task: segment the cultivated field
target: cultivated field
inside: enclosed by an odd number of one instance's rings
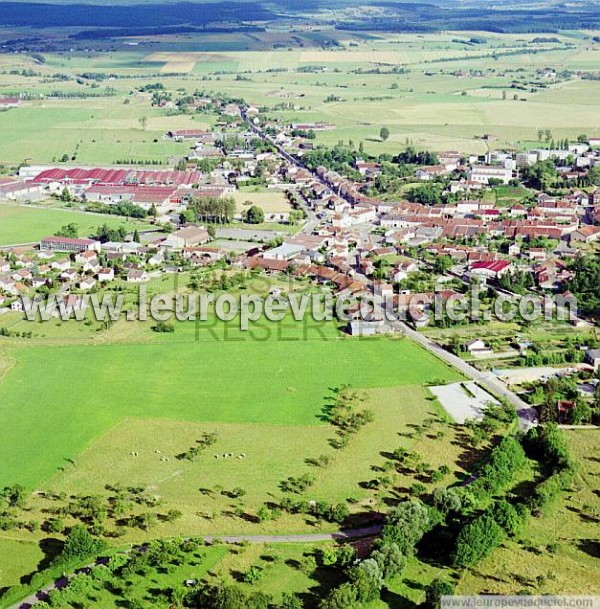
[[[55,91],[63,95],[96,95],[90,99],[47,98],[23,103],[22,107],[0,114],[0,162],[15,163],[30,158],[36,162],[50,162],[66,153],[83,163],[110,163],[120,159],[164,161],[168,155],[184,155],[187,146],[161,139],[167,129],[198,127],[210,119],[210,115],[176,115],[170,110],[150,106],[150,95],[134,92],[144,84],[160,82],[170,91],[223,92],[272,109],[273,117],[292,122],[330,121],[336,129],[317,133],[317,143],[334,144],[341,140],[363,141],[366,151],[374,153],[399,151],[410,140],[415,146],[437,150],[455,149],[481,154],[488,149],[483,134],[494,134],[499,146],[510,145],[519,148],[536,141],[538,129],[551,129],[554,137],[575,139],[582,132],[598,137],[595,102],[600,88],[598,81],[577,78],[575,71],[596,70],[600,64],[600,48],[576,33],[557,36],[558,42],[535,42],[536,36],[454,32],[423,35],[376,35],[344,39],[336,49],[276,48],[272,45],[292,43],[278,32],[264,32],[251,39],[238,35],[208,41],[174,37],[164,42],[161,51],[149,53],[141,48],[119,52],[48,55],[42,67],[26,57],[0,56],[0,94],[47,95]],[[96,82],[75,78],[84,73],[115,74],[119,78]],[[543,70],[573,71],[567,78],[545,78]],[[32,69],[41,75],[25,77],[10,72],[16,67]],[[390,139],[381,143],[378,136],[381,125],[390,128]],[[56,81],[46,78],[60,72],[72,80]],[[280,99],[273,93],[284,90],[288,99]],[[144,116],[148,122],[144,130],[137,121]],[[479,44],[468,44],[472,36],[480,37]]]

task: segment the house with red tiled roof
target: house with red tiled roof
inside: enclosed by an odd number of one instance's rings
[[[494,261],[486,261],[476,262],[470,265],[470,275],[486,279],[495,279],[507,273],[511,268],[511,263],[504,260],[496,260]]]

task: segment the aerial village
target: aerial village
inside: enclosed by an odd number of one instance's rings
[[[543,416],[560,422],[597,423],[589,409],[583,414],[574,406],[579,398],[590,403],[598,396],[595,374],[600,361],[590,310],[584,303],[567,322],[574,330],[568,343],[536,344],[526,329],[508,325],[497,336],[478,325],[471,333],[430,315],[436,293],[446,300],[476,284],[491,298],[495,295],[551,294],[568,297],[587,256],[596,252],[600,238],[600,141],[583,135],[576,142],[554,141],[549,133],[539,133],[539,146],[528,150],[494,149],[494,134],[481,134],[490,151],[483,156],[467,156],[456,150],[433,153],[408,148],[396,157],[351,154],[342,146],[325,150],[315,144],[315,133],[333,128],[325,123],[285,124],[268,118],[258,106],[199,96],[186,103],[219,116],[213,130],[192,129],[167,131],[163,138],[184,143],[185,156],[170,160],[170,167],[81,167],[62,159],[53,166],[22,165],[15,175],[0,177],[0,201],[37,206],[51,199],[57,205],[95,213],[99,234],[80,234],[72,225],[32,243],[0,244],[0,326],[3,313],[23,311],[23,297],[57,292],[72,312],[84,306],[83,295],[117,285],[146,283],[159,276],[214,268],[304,280],[336,295],[388,294],[400,310],[418,298],[402,328],[379,317],[352,320],[343,327],[347,335],[360,337],[402,331],[411,332],[439,348],[456,366],[458,360],[520,393],[527,403],[551,402]],[[146,223],[130,231],[110,229],[102,221],[117,214]],[[18,104],[20,100],[0,100],[2,104]],[[548,393],[561,398],[545,400]]]

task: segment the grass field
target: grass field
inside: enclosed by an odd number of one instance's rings
[[[0,589],[5,587],[19,584],[21,577],[27,574],[33,573],[37,570],[38,564],[44,559],[44,554],[38,542],[30,540],[29,541],[0,538]]]
[[[69,458],[74,458],[95,439],[126,417],[171,419],[195,422],[220,422],[283,425],[317,425],[323,402],[330,388],[346,382],[362,388],[421,384],[435,379],[452,380],[456,374],[411,342],[400,340],[351,341],[347,340],[255,340],[215,341],[209,338],[200,342],[167,340],[163,344],[44,347],[26,347],[7,350],[6,357],[17,361],[0,386],[0,424],[7,432],[0,454],[4,464],[1,483],[19,482],[31,487],[41,483]]]
[[[151,107],[146,95],[129,98],[129,94],[123,91],[121,96],[78,100],[50,100],[30,102],[11,111],[0,112],[0,162],[21,162],[26,159],[34,163],[54,163],[65,154],[77,157],[71,162],[82,164],[90,163],[107,165],[132,159],[143,161],[158,161],[166,163],[170,155],[184,155],[187,149],[184,144],[162,139],[167,129],[188,128],[205,128],[207,124],[187,116],[181,116],[166,120],[162,111]],[[142,129],[138,121],[142,116],[148,119],[146,128]],[[128,99],[130,103],[124,105],[124,99]]]
[[[289,212],[291,207],[285,195],[282,191],[276,191],[263,188],[262,187],[242,187],[234,192],[234,197],[236,204],[236,210],[239,213],[249,208],[248,203],[259,206],[266,213]]]
[[[166,420],[126,419],[103,435],[62,471],[51,477],[45,484],[55,491],[103,494],[105,484],[144,485],[164,500],[166,506],[180,510],[183,515],[176,523],[158,523],[151,531],[152,536],[179,534],[246,532],[250,534],[273,531],[296,531],[306,526],[301,519],[287,516],[261,524],[246,518],[232,518],[231,513],[237,503],[225,494],[233,488],[244,488],[243,506],[247,514],[255,514],[263,503],[281,495],[278,484],[290,475],[312,474],[317,478],[306,496],[334,503],[350,499],[358,507],[375,508],[373,493],[360,485],[374,476],[372,467],[384,463],[380,451],[384,448],[392,450],[401,443],[398,434],[405,433],[428,417],[437,415],[437,404],[427,401],[421,387],[394,387],[367,391],[368,404],[376,419],[353,439],[347,450],[336,451],[329,444],[333,429],[325,425],[289,425],[222,423],[195,423]],[[195,462],[177,459],[176,455],[193,445],[202,432],[217,432],[218,442]],[[326,468],[306,464],[306,459],[328,454],[331,460]],[[145,533],[128,532],[127,538],[146,538]],[[311,528],[316,530],[324,525],[309,518]],[[398,407],[401,397],[410,407]],[[447,463],[451,454],[448,450],[442,462]],[[234,458],[222,458],[228,452],[235,454]],[[137,458],[130,456],[131,451],[138,452]],[[431,444],[428,452],[437,452]],[[212,489],[202,494],[200,488]],[[422,440],[424,450],[428,441]]]
[[[15,163],[28,157],[37,162],[50,162],[66,153],[83,163],[110,163],[119,158],[162,160],[185,153],[186,146],[161,139],[167,129],[192,128],[212,119],[206,115],[169,116],[172,112],[151,107],[149,95],[134,92],[142,85],[159,81],[169,90],[189,93],[195,90],[222,92],[271,109],[273,117],[288,122],[326,121],[335,124],[335,130],[317,133],[317,143],[332,145],[341,140],[363,141],[367,153],[396,152],[410,141],[416,146],[436,150],[452,149],[481,154],[488,150],[482,134],[496,134],[499,146],[510,145],[519,148],[536,141],[537,129],[551,129],[554,137],[575,139],[579,133],[600,136],[594,113],[600,82],[575,77],[562,81],[543,80],[537,70],[598,70],[600,50],[576,32],[558,36],[559,43],[534,43],[534,36],[481,33],[486,43],[470,46],[460,43],[475,33],[450,32],[424,35],[368,34],[343,40],[339,48],[323,50],[315,47],[275,49],[271,45],[290,39],[280,32],[268,31],[249,38],[242,35],[183,39],[165,40],[161,51],[150,53],[141,49],[107,53],[47,54],[45,66],[37,66],[30,58],[1,55],[0,93],[24,92],[37,95],[54,92],[91,94],[91,85],[74,80],[83,71],[119,74],[119,79],[106,81],[92,92],[103,96],[90,99],[44,99],[24,103],[22,107],[0,114],[0,162]],[[274,92],[287,91],[295,108],[273,108],[282,101]],[[15,68],[33,68],[42,75],[25,78],[9,72]],[[347,36],[334,30],[301,34],[307,38]],[[377,138],[381,125],[390,128],[390,138],[384,143]],[[67,81],[47,81],[57,70],[72,77]],[[139,117],[148,118],[147,129],[140,129]],[[114,91],[114,96],[106,97],[105,83]],[[340,101],[326,102],[331,95]]]
[[[91,214],[84,212],[53,209],[45,209],[0,203],[0,245],[7,245],[32,242],[53,234],[65,225],[73,223],[78,226],[80,237],[86,237],[93,233],[96,228],[106,223],[112,227],[124,226],[132,231],[136,228],[141,229],[148,225],[141,222],[122,217]]]

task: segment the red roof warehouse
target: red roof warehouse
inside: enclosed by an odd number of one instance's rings
[[[72,168],[54,168],[44,170],[32,180],[36,183],[43,183],[58,182],[83,184],[84,183],[108,185],[138,185],[169,186],[191,185],[200,181],[202,172],[196,171],[152,170],[118,169],[110,169],[94,168],[90,169]]]

